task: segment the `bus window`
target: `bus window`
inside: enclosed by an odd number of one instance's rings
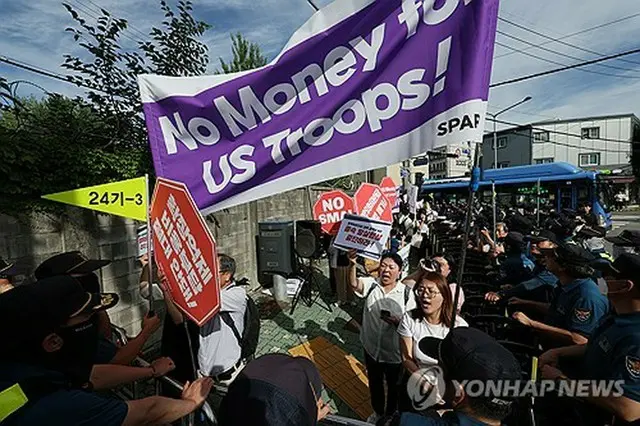
[[[586,203],[591,204],[590,189],[588,186],[581,185],[578,189],[577,198],[578,206],[584,203]],[[589,185],[590,182],[585,183]]]
[[[572,209],[575,207],[573,206],[572,187],[570,186],[566,187],[564,187],[560,189],[560,208],[563,209]]]

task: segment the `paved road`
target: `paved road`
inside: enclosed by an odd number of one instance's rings
[[[614,213],[613,218],[613,228],[611,232],[614,235],[616,235],[623,230],[633,230],[640,229],[640,211],[636,212],[628,212]]]

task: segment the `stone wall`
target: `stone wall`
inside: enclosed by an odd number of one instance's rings
[[[17,282],[29,282],[36,266],[45,259],[62,251],[79,250],[89,257],[101,259],[110,259],[112,263],[100,271],[104,291],[117,292],[121,298],[121,302],[109,312],[113,323],[126,329],[130,336],[139,332],[141,320],[148,309],[148,303],[141,298],[138,289],[140,266],[137,261],[136,232],[139,223],[132,220],[102,214],[78,208],[68,207],[65,215],[34,214],[30,217],[17,219],[0,214],[0,257],[16,262],[18,269]],[[259,222],[274,220],[295,220],[312,218],[311,206],[322,189],[315,188],[309,189],[303,188],[221,211],[207,217],[207,222],[215,235],[219,252],[228,254],[236,259],[238,275],[248,277],[253,285],[257,287],[257,271],[255,238]]]

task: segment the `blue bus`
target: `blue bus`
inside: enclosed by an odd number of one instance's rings
[[[495,184],[497,203],[501,205],[540,205],[541,209],[552,209],[558,212],[566,208],[576,210],[581,203],[589,203],[599,220],[599,224],[607,229],[611,228],[611,216],[607,211],[612,199],[611,192],[607,184],[600,179],[597,172],[586,171],[564,162],[521,166],[485,170],[480,183],[479,193],[485,202],[491,202],[491,186]],[[444,197],[451,198],[466,198],[469,185],[469,177],[456,179],[425,180],[421,189],[421,197],[431,193],[436,198]]]

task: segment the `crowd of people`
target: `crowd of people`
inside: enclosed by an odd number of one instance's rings
[[[140,333],[121,346],[115,343],[108,311],[118,305],[119,294],[102,292],[97,271],[111,263],[106,260],[87,259],[78,251],[61,253],[46,260],[34,270],[35,282],[14,286],[15,266],[0,259],[0,314],[2,344],[0,348],[0,421],[3,425],[145,425],[170,424],[195,411],[204,404],[214,384],[227,387],[229,391],[220,408],[223,425],[244,425],[257,412],[241,414],[236,409],[242,404],[255,404],[263,397],[273,398],[276,392],[264,385],[259,373],[264,370],[277,377],[279,371],[288,377],[308,377],[307,386],[295,388],[276,381],[272,387],[295,392],[287,407],[272,407],[269,416],[301,419],[312,415],[311,425],[328,410],[320,398],[321,384],[317,370],[305,359],[274,355],[264,356],[254,361],[251,368],[243,368],[255,352],[259,330],[259,319],[241,281],[235,281],[235,259],[223,254],[218,255],[221,295],[221,311],[200,327],[185,318],[172,299],[164,275],[160,272],[152,280],[147,257],[141,257],[140,293],[144,298],[164,299],[166,313],[163,326],[158,315],[149,312],[143,320]],[[162,395],[127,401],[108,396],[103,391],[144,379],[159,378],[165,374],[185,384],[179,391],[170,386],[163,387]],[[162,326],[162,356],[147,367],[134,366],[147,340]],[[308,406],[310,399],[314,400],[312,412]],[[298,414],[291,410],[295,405]],[[291,424],[307,424],[302,421]]]
[[[456,253],[434,250],[434,232],[484,261],[481,307],[505,306],[515,328],[542,349],[538,366],[541,377],[561,382],[582,378],[624,381],[622,396],[592,396],[575,403],[561,399],[546,399],[536,406],[544,419],[557,418],[559,424],[605,425],[612,417],[629,423],[640,419],[640,292],[634,275],[640,266],[640,232],[628,231],[608,239],[614,246],[614,260],[604,249],[604,233],[586,205],[580,210],[546,214],[542,222],[534,209],[501,210],[495,232],[487,227],[482,206],[474,212],[474,222],[466,241],[462,219],[466,210],[464,203],[425,202],[414,216],[404,210],[396,217],[389,245],[375,269],[364,267],[355,252],[329,252],[330,277],[342,304],[362,300],[361,340],[373,413],[367,420],[371,424],[416,425],[497,425],[512,414],[516,398],[471,395],[462,388],[451,389],[455,380],[520,380],[525,376],[518,356],[484,331],[474,328],[476,318],[466,311],[474,285],[464,280]],[[10,425],[139,425],[172,423],[203,406],[215,383],[228,389],[217,412],[220,425],[314,425],[330,412],[322,397],[322,381],[314,364],[305,359],[275,353],[254,358],[260,323],[254,303],[236,276],[236,263],[230,256],[218,254],[222,309],[200,328],[186,318],[174,303],[161,270],[151,277],[149,259],[141,257],[140,294],[151,300],[163,300],[167,311],[163,321],[151,311],[144,317],[139,335],[122,345],[116,345],[108,312],[120,302],[118,294],[103,292],[97,271],[110,262],[85,258],[80,252],[65,252],[46,260],[34,270],[35,282],[13,286],[14,265],[0,260],[0,313],[3,343],[0,349],[0,423]],[[103,392],[121,385],[167,375],[185,384],[182,391],[163,386],[162,395],[127,401],[111,398]],[[420,381],[420,395],[438,394],[433,407],[422,406],[411,391],[412,379],[435,366],[441,369],[446,386]],[[135,366],[135,360],[150,337],[162,327],[162,356],[147,367]],[[409,257],[404,260],[398,252],[409,244]]]

